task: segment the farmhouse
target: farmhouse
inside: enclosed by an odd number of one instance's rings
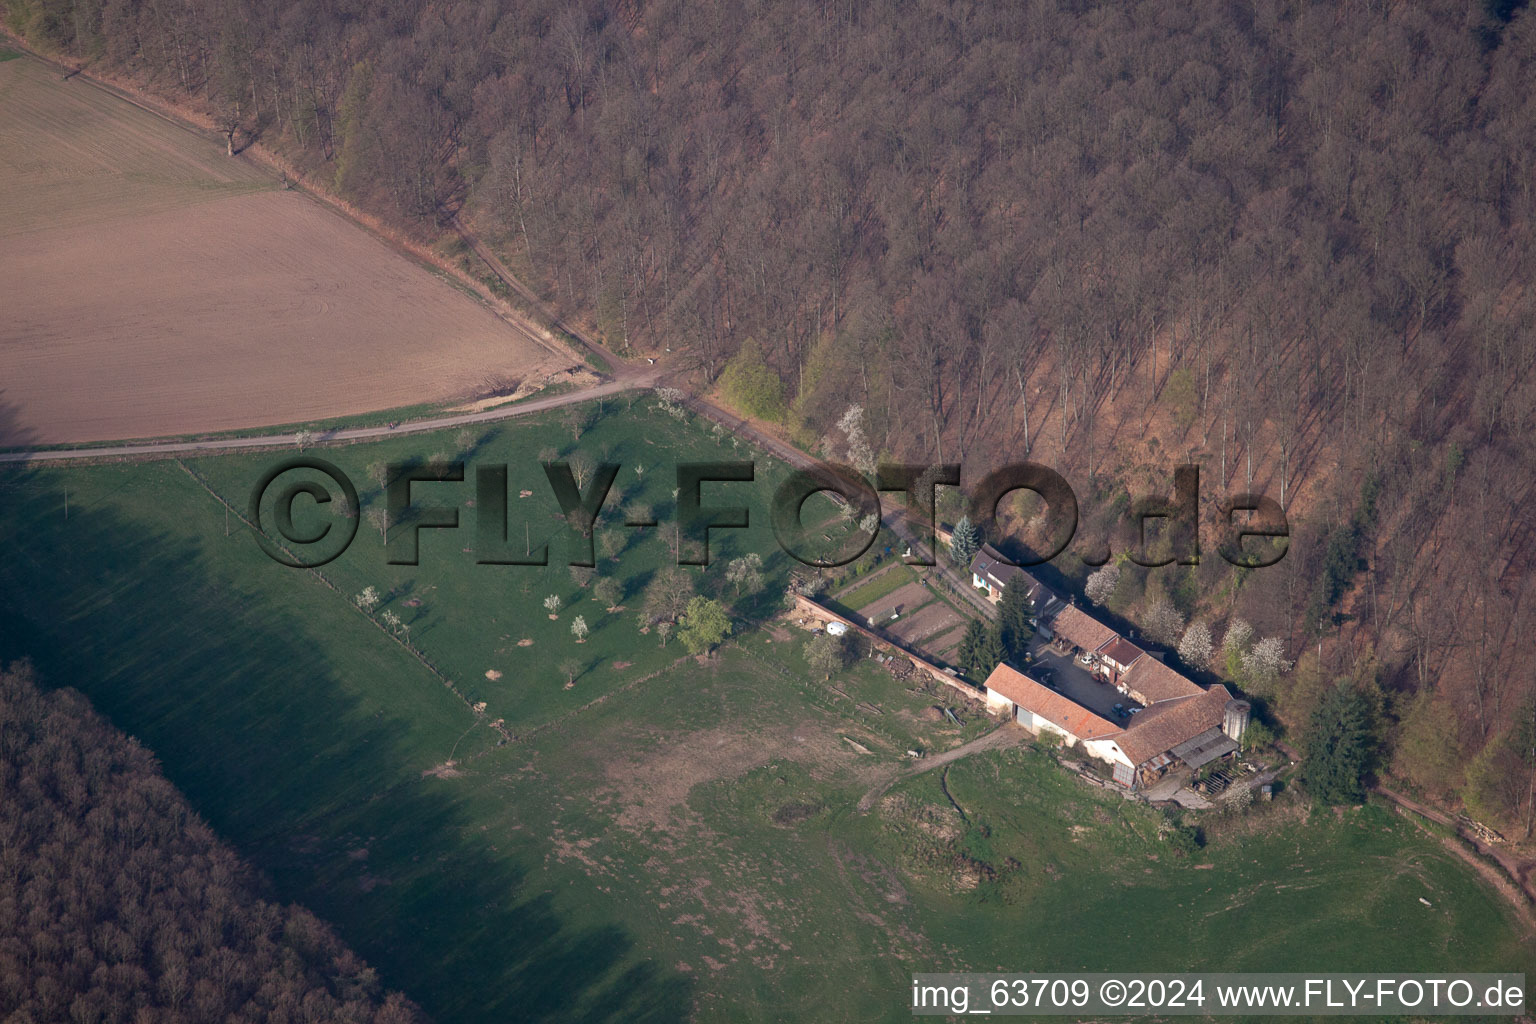
[[[1196,693],[1154,703],[1133,720],[1133,724],[1118,735],[1098,743],[1085,744],[1085,751],[1111,764],[1115,781],[1133,788],[1153,781],[1177,763],[1194,769],[1236,750],[1247,721],[1246,702],[1235,701],[1225,686],[1217,685],[1207,690],[1196,688]],[[1227,732],[1229,705],[1243,705],[1239,713],[1231,716],[1234,735]]]
[[[1122,637],[1117,635],[1094,652],[1098,654],[1096,669],[1099,674],[1111,683],[1118,684],[1122,676],[1134,665],[1149,656],[1138,647]]]
[[[1007,561],[989,545],[983,544],[972,560],[970,567],[975,587],[985,591],[993,601],[1000,601],[1003,589],[1017,576],[1024,572],[1021,568]]]
[[[1025,587],[1036,613],[1042,620],[1054,614],[1064,604],[1059,597],[1030,573],[1006,560],[1003,556],[988,544],[983,544],[972,560],[970,569],[975,587],[986,592],[989,599],[995,603],[1000,602],[1005,588],[1016,581]]]
[[[1032,732],[1057,734],[1066,745],[1081,745],[1085,752],[1109,765],[1114,782],[1133,790],[1155,781],[1169,770],[1180,766],[1194,769],[1237,750],[1248,721],[1248,704],[1234,699],[1225,686],[1218,685],[1206,690],[1185,679],[1189,691],[1151,703],[1124,728],[1004,664],[997,665],[986,681],[986,703],[993,712],[1009,715]]]
[[[1141,705],[1123,726],[1060,692],[1057,682],[1049,686],[1006,664],[999,664],[985,681],[985,700],[990,711],[1010,717],[1037,734],[1050,733],[1109,765],[1113,781],[1133,790],[1179,767],[1194,769],[1235,751],[1248,722],[1249,707],[1220,685],[1205,689],[1077,606],[1066,603],[1023,569],[1007,561],[990,545],[983,545],[971,562],[972,582],[995,602],[1009,585],[1026,585],[1037,610],[1040,636],[1077,655],[1090,673]]]

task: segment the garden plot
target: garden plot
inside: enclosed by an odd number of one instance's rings
[[[873,620],[877,626],[883,627],[887,625],[893,613],[898,613],[903,616],[908,615],[936,599],[931,590],[920,583],[914,582],[905,585],[864,607],[856,609],[867,620]]]

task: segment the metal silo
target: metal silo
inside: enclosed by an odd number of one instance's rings
[[[1233,699],[1227,703],[1224,711],[1223,732],[1234,741],[1240,742],[1247,727],[1251,716],[1251,705],[1246,701]]]

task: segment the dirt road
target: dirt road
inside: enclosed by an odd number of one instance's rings
[[[507,406],[478,412],[455,414],[400,423],[396,428],[380,427],[345,428],[314,433],[312,444],[322,444],[384,438],[515,418],[649,386],[654,382],[654,376],[632,375],[622,379],[612,379],[589,388],[540,398],[534,398]],[[297,446],[299,437],[295,432],[220,438],[207,440],[117,445],[70,449],[34,449],[0,453],[0,463],[26,463],[125,458],[149,459],[179,457],[191,453]]]
[[[1472,868],[1503,896],[1527,927],[1536,930],[1536,890],[1532,889],[1531,866],[1510,852],[1490,846],[1462,829],[1459,822],[1446,812],[1420,803],[1378,782],[1372,789],[1399,807],[1450,828],[1474,849],[1468,849],[1449,836],[1437,836],[1445,849]],[[1277,747],[1295,762],[1301,759],[1297,752],[1284,743],[1276,743]]]
[[[1020,726],[1011,721],[976,739],[946,752],[924,758],[913,768],[893,772],[890,776],[866,792],[857,805],[859,813],[867,813],[881,797],[897,782],[943,767],[972,754],[988,750],[999,749],[1019,744],[1028,739],[1029,734]]]
[[[1397,805],[1438,823],[1455,829],[1460,836],[1476,848],[1477,853],[1468,850],[1448,838],[1442,842],[1446,849],[1475,869],[1511,903],[1528,927],[1536,929],[1536,912],[1533,912],[1532,902],[1536,895],[1526,874],[1528,866],[1507,852],[1488,845],[1465,833],[1450,815],[1417,802],[1384,786],[1378,784],[1375,789]],[[1484,858],[1493,859],[1500,867],[1495,867]]]

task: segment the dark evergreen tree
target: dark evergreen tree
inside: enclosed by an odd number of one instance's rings
[[[1033,603],[1022,584],[1006,586],[999,607],[998,632],[1005,659],[1022,666],[1033,632],[1030,620],[1033,613]]]
[[[963,515],[953,528],[950,544],[950,556],[957,565],[967,568],[979,549],[981,542],[980,532],[971,522],[968,517]]]
[[[1367,780],[1374,760],[1375,748],[1374,726],[1370,706],[1364,694],[1351,684],[1343,684],[1329,691],[1319,703],[1310,719],[1301,779],[1316,800],[1328,804],[1357,804],[1364,802]]]
[[[975,677],[977,671],[982,665],[982,657],[984,650],[988,645],[987,636],[988,630],[983,622],[973,619],[968,622],[957,652],[956,659],[962,674]]]
[[[999,626],[995,624],[981,628],[981,638],[975,650],[975,659],[978,665],[978,677],[982,678],[989,674],[996,666],[1006,660],[1006,654]]]

